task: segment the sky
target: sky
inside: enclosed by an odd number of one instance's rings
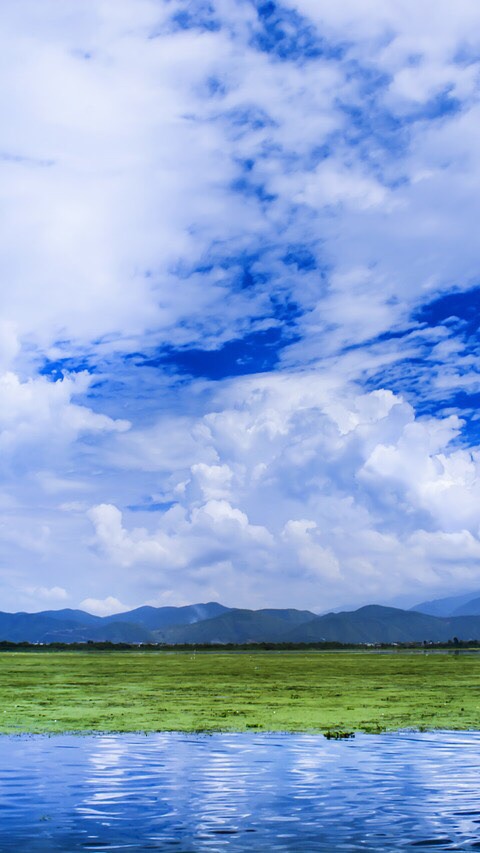
[[[367,0],[268,2],[233,0],[18,0],[0,7],[0,283],[0,609],[11,611],[79,607],[101,615],[145,604],[160,606],[216,600],[233,607],[306,607],[317,612],[375,602],[410,602],[480,588],[480,273],[480,5],[474,0]]]

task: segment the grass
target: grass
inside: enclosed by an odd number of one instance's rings
[[[480,729],[480,655],[358,652],[352,653],[204,652],[145,653],[133,652],[10,652],[0,654],[0,733],[85,731],[319,731],[337,736],[350,731],[374,732],[406,728],[425,729]]]

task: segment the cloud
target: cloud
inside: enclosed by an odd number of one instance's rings
[[[372,479],[376,485],[380,481],[389,482],[399,495],[403,495],[412,507],[425,509],[445,531],[452,531],[466,524],[473,531],[478,530],[478,519],[474,508],[480,487],[478,451],[474,452],[450,448],[449,444],[460,433],[461,423],[455,415],[443,421],[430,419],[421,423],[411,423],[406,426],[396,445],[377,444],[358,476]]]
[[[340,12],[301,0],[267,14],[246,3],[241,10],[225,3],[212,3],[213,26],[206,25],[200,12],[185,17],[182,3],[124,3],[120,15],[109,2],[100,9],[69,7],[64,17],[53,16],[50,4],[40,27],[31,1],[4,13],[9,87],[0,94],[7,127],[2,164],[9,238],[0,267],[11,285],[3,291],[2,316],[21,340],[53,359],[88,352],[93,359],[106,352],[205,342],[211,347],[248,333],[253,322],[277,317],[280,303],[298,305],[302,347],[322,353],[381,334],[405,321],[421,292],[469,284],[479,261],[470,223],[475,221],[478,169],[475,95],[477,79],[473,36],[479,13],[471,2],[463,2],[453,27],[447,5],[435,5],[434,38],[431,15],[407,2],[396,8],[370,3],[366,21],[350,3]],[[314,261],[312,268],[294,277],[283,248],[288,244],[306,246]],[[238,260],[260,268],[252,288],[237,287]],[[458,109],[449,112],[446,105],[420,113],[438,94],[458,101]],[[318,271],[329,270],[328,285]],[[470,163],[466,182],[462,163]],[[20,250],[27,239],[30,252]]]
[[[59,467],[62,459],[68,459],[69,449],[79,440],[87,436],[95,435],[99,437],[113,433],[120,433],[129,429],[130,423],[124,419],[112,419],[72,400],[84,395],[93,378],[86,373],[78,373],[53,382],[42,376],[33,377],[22,382],[17,375],[11,372],[0,374],[0,449],[2,456],[0,463],[5,477],[15,477],[22,470],[28,470],[31,476],[37,468],[44,469],[48,464],[58,469],[57,475],[47,473],[41,477],[46,489],[51,489],[56,479],[58,487],[61,480]]]
[[[118,599],[112,596],[108,596],[102,600],[90,598],[84,599],[79,606],[88,612],[98,616],[106,616],[128,611],[130,607],[121,603]]]
[[[69,593],[62,587],[54,586],[56,587],[49,588],[41,586],[31,586],[24,588],[24,593],[32,599],[41,603],[46,602],[58,603],[69,599]]]
[[[449,563],[460,564],[473,563],[473,570],[480,556],[480,542],[477,536],[473,536],[467,529],[452,533],[441,531],[429,532],[422,530],[417,530],[410,539],[410,543],[414,551],[420,556],[429,559],[434,559],[442,564]]]
[[[459,547],[457,565],[452,560],[439,564],[436,557],[442,536],[459,545],[466,532],[475,542],[479,528],[472,497],[479,488],[480,480],[475,458],[455,445],[463,424],[456,418],[418,420],[411,406],[385,389],[361,394],[354,386],[333,386],[334,379],[314,372],[233,380],[218,388],[201,420],[192,419],[189,432],[197,438],[196,456],[215,456],[217,464],[174,469],[156,481],[169,508],[150,512],[145,528],[131,527],[117,506],[95,506],[88,514],[95,527],[97,545],[112,564],[133,571],[143,584],[169,589],[181,580],[182,587],[197,588],[200,578],[230,595],[230,582],[218,578],[218,566],[227,564],[248,588],[248,595],[266,606],[278,593],[272,587],[272,577],[279,583],[277,604],[284,600],[285,588],[298,604],[309,594],[318,611],[345,603],[347,587],[351,603],[390,598],[412,589],[454,585],[456,576],[473,581],[471,554]]]
[[[313,532],[317,530],[317,522],[301,519],[288,521],[284,528],[282,536],[286,543],[291,546],[294,553],[294,560],[312,573],[312,578],[319,581],[338,581],[341,575],[339,562],[331,549],[322,547],[314,538]]]
[[[311,173],[306,178],[305,187],[294,195],[294,200],[308,205],[314,208],[342,205],[362,210],[383,204],[387,195],[386,188],[372,179],[364,176],[360,173],[348,168],[343,164],[339,165],[329,159],[323,162]]]
[[[15,565],[15,579],[6,574],[1,596],[12,607],[24,587],[58,589],[67,570],[71,600],[102,602],[113,593],[126,601],[225,597],[231,604],[316,603],[318,608],[473,582],[473,559],[477,537],[479,363],[477,301],[480,160],[478,108],[480,11],[473,0],[459,0],[453,16],[447,0],[326,4],[305,0],[276,4],[230,3],[218,0],[189,9],[181,0],[88,4],[21,1],[2,10],[0,105],[4,129],[0,151],[2,219],[0,318],[0,574]],[[442,544],[460,561],[438,559]],[[31,553],[41,563],[32,580]]]
[[[159,527],[151,535],[145,528],[134,528],[128,532],[123,525],[122,514],[117,507],[110,505],[101,505],[91,508],[88,514],[95,528],[97,542],[113,563],[123,567],[138,565],[153,565],[160,581],[163,576],[180,569],[194,572],[199,569],[214,567],[234,555],[244,563],[245,553],[258,555],[263,550],[267,550],[273,543],[272,537],[264,527],[250,524],[247,514],[223,500],[210,500],[205,504],[193,507],[188,513],[177,506],[166,512],[159,520]]]
[[[118,508],[111,505],[103,504],[92,508],[89,512],[89,516],[95,526],[97,537],[105,551],[117,562],[121,565],[127,567],[136,562],[153,562],[161,569],[170,557],[167,537],[161,535],[157,538],[147,537],[143,529],[134,529],[129,536],[122,525],[122,515]]]
[[[202,494],[206,500],[215,499],[221,499],[229,496],[230,490],[230,484],[234,474],[228,465],[207,465],[204,463],[197,463],[191,466],[191,473],[198,483]]]

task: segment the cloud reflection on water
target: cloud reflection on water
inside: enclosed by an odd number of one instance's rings
[[[0,771],[0,850],[44,851],[176,849],[182,851],[279,851],[355,849],[400,850],[430,840],[434,849],[469,849],[480,840],[480,793],[477,788],[480,768],[480,733],[441,733],[360,735],[350,741],[329,741],[318,735],[218,734],[211,735],[151,734],[33,737],[1,737],[2,764]]]

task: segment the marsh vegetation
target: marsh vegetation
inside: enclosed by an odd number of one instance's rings
[[[411,652],[384,654],[373,652],[155,652],[130,651],[88,652],[38,652],[0,653],[0,731],[4,733],[29,732],[40,733],[86,731],[219,731],[376,732],[408,728],[423,729],[478,729],[480,725],[480,656],[476,654],[430,654]]]

